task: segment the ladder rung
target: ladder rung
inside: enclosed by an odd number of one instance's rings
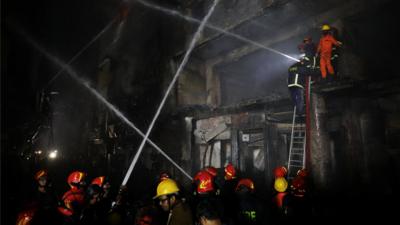
[[[303,150],[303,148],[294,148],[293,146],[292,150]]]
[[[305,155],[302,153],[292,153],[292,155]]]
[[[292,168],[294,167],[297,168],[303,168],[303,165],[302,164],[294,165],[293,164],[289,166]]]
[[[292,162],[301,162],[302,163],[304,161],[300,160],[289,160]]]

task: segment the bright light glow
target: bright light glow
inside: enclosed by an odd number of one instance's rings
[[[35,154],[39,155],[42,154],[42,150],[39,150],[35,151]]]
[[[52,150],[54,151],[50,151],[49,155],[48,155],[50,159],[55,159],[57,156],[58,150]]]

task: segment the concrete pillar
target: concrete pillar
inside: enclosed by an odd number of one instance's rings
[[[327,131],[326,123],[327,117],[327,113],[326,109],[325,100],[323,96],[319,94],[314,93],[311,97],[312,97],[311,114],[311,156],[311,166],[310,170],[316,190],[319,191],[326,191],[329,187],[331,180],[331,164],[332,158],[331,158],[329,137]]]
[[[206,102],[208,103],[206,104],[214,108],[220,105],[220,86],[219,79],[215,72],[214,68],[215,62],[206,62],[205,65],[206,86],[207,98]]]

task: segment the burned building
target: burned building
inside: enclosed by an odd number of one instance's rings
[[[184,186],[190,187],[192,175],[208,165],[221,170],[230,162],[240,171],[240,176],[252,178],[260,196],[267,199],[272,192],[273,168],[284,166],[295,172],[300,168],[306,168],[309,172],[317,207],[316,216],[347,215],[352,206],[340,204],[347,199],[356,202],[357,216],[368,210],[380,210],[371,203],[388,204],[390,199],[397,197],[396,189],[400,180],[399,152],[400,118],[400,81],[395,71],[395,13],[394,1],[330,0],[323,1],[309,0],[300,1],[280,0],[220,0],[213,9],[213,1],[195,0],[189,1],[173,0],[163,1],[135,0],[130,1],[102,1],[93,13],[81,13],[90,6],[70,7],[77,12],[67,12],[64,16],[76,13],[92,24],[87,24],[76,17],[65,29],[49,22],[43,27],[61,32],[51,39],[34,27],[27,29],[15,22],[21,16],[17,10],[8,13],[3,57],[5,61],[4,76],[18,76],[30,81],[29,91],[38,98],[20,95],[17,79],[6,78],[1,86],[6,88],[4,105],[2,141],[7,152],[2,151],[3,170],[8,183],[16,183],[10,172],[15,169],[26,178],[30,170],[46,166],[53,170],[60,188],[64,187],[63,174],[79,168],[93,175],[104,174],[113,178],[117,187],[121,182],[136,192],[135,198],[152,196],[157,177],[163,171],[167,171]],[[321,82],[318,75],[311,79],[307,87],[305,116],[298,127],[287,84],[288,68],[300,59],[299,45],[305,37],[311,37],[317,45],[321,35],[321,27],[325,23],[336,29],[335,37],[344,44],[337,49],[339,57],[335,62],[335,78],[329,82]],[[22,51],[26,47],[31,55],[20,59],[29,64],[25,69],[16,69],[18,57],[13,51]],[[46,152],[56,147],[60,156],[57,163],[50,162],[37,151]],[[32,101],[26,106],[15,106],[14,98]],[[66,37],[85,36],[70,43]],[[19,190],[8,189],[10,196],[16,196]],[[14,114],[19,110],[32,113],[27,118],[26,114]],[[56,12],[50,12],[49,17],[57,17]],[[36,27],[40,21],[27,23]],[[8,158],[19,162],[10,165]],[[102,16],[97,20],[91,18],[97,14]],[[296,140],[296,128],[301,138]],[[20,41],[25,47],[16,47]],[[42,14],[41,20],[50,19]],[[150,141],[143,142],[145,135]],[[197,31],[201,35],[195,40]],[[48,6],[58,9],[62,6]]]

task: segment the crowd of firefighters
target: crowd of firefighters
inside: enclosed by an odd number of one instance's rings
[[[51,180],[46,170],[40,170],[34,176],[36,183],[36,193],[34,201],[19,213],[16,225],[33,225],[37,224],[88,225],[94,224],[115,225],[188,225],[196,224],[207,225],[225,224],[229,225],[266,224],[279,224],[287,222],[292,218],[305,218],[312,215],[311,201],[308,195],[307,172],[303,169],[298,171],[297,176],[291,179],[289,184],[287,178],[287,169],[282,166],[274,169],[274,180],[271,186],[275,192],[267,199],[255,194],[264,190],[257,190],[252,179],[240,177],[237,169],[230,163],[220,170],[210,166],[201,169],[193,178],[191,188],[185,189],[165,171],[159,177],[155,195],[149,204],[133,205],[128,196],[128,191],[125,186],[121,187],[116,195],[111,196],[110,191],[111,186],[109,181],[105,176],[96,177],[87,185],[86,180],[86,173],[79,171],[75,171],[69,174],[67,181],[70,188],[59,198],[52,189]]]
[[[317,46],[310,37],[304,38],[302,43],[299,46],[299,51],[305,55],[296,63],[290,66],[288,70],[288,87],[293,101],[296,107],[297,114],[302,115],[304,112],[304,89],[306,82],[306,77],[308,76],[312,77],[320,83],[325,83],[333,81],[334,77],[337,77],[337,63],[339,56],[337,49],[337,47],[343,46],[341,42],[336,40],[335,36],[337,36],[337,30],[326,24],[321,27],[322,35]]]

